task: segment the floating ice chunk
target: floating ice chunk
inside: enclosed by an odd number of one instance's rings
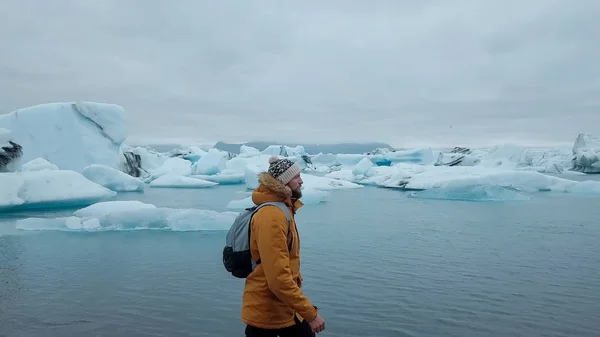
[[[428,165],[434,163],[434,156],[433,152],[431,148],[425,148],[423,149],[415,149],[405,150],[391,151],[386,153],[382,155],[373,155],[372,161],[377,162],[389,162],[390,164],[401,163],[411,163],[415,164]]]
[[[344,167],[352,167],[356,165],[363,159],[367,156],[366,155],[360,154],[339,154],[337,155],[336,156],[336,164],[338,164]]]
[[[450,200],[473,201],[521,201],[531,199],[531,196],[524,193],[514,188],[502,186],[481,184],[477,185],[469,184],[458,184],[449,184],[443,187],[430,189],[411,193],[408,197],[427,199]]]
[[[345,189],[354,189],[363,188],[363,186],[359,184],[347,181],[335,179],[327,177],[321,177],[309,174],[302,174],[301,177],[303,181],[303,186],[308,190],[318,190],[323,191]]]
[[[216,230],[228,230],[231,224],[237,215],[237,212],[218,212],[210,210],[165,208],[133,201],[112,201],[92,205],[86,208],[76,211],[73,216],[48,219],[44,218],[30,218],[18,220],[16,228],[20,230],[39,231],[81,231],[85,232],[96,231],[152,230],[185,231]]]
[[[285,152],[287,153],[286,156],[291,157],[301,157],[307,155],[308,155],[304,147],[300,145],[298,145],[294,147],[284,146]]]
[[[192,165],[190,161],[176,157],[166,159],[162,165],[156,169],[151,172],[153,178],[157,178],[166,175],[172,175],[189,176],[192,172]]]
[[[156,205],[144,203],[140,201],[134,200],[121,200],[119,201],[112,201],[98,202],[84,208],[76,210],[73,214],[78,217],[98,217],[107,216],[113,213],[125,212],[132,211],[139,211],[151,209],[155,209]]]
[[[79,173],[71,170],[50,170],[46,171],[16,172],[0,174],[0,210],[20,210],[34,208],[66,207],[89,204],[115,196],[117,193],[87,179]]]
[[[247,157],[243,157],[239,156],[231,159],[226,162],[226,170],[230,171],[234,171],[238,172],[243,173],[247,165],[256,165],[263,168],[265,171],[268,167],[268,159],[271,157],[268,155],[257,155],[259,156]]]
[[[357,164],[352,171],[353,174],[357,176],[361,175],[364,176],[366,175],[370,168],[371,168],[375,165],[371,162],[371,160],[365,157],[358,163]]]
[[[116,192],[129,191],[143,191],[145,185],[143,181],[116,169],[102,165],[93,164],[84,168],[82,173],[86,178],[111,190]]]
[[[245,145],[241,145],[240,147],[239,156],[242,157],[252,157],[260,155],[260,151],[257,149],[253,147]]]
[[[212,175],[192,175],[189,177],[200,179],[217,183],[221,185],[232,185],[241,184],[245,182],[245,174],[237,172],[230,172],[226,170],[218,174]]]
[[[261,154],[270,156],[274,155],[285,156],[283,157],[288,156],[287,149],[289,147],[287,147],[283,145],[268,145],[262,152],[261,150]]]
[[[382,186],[406,189],[421,190],[437,188],[458,188],[458,186],[497,186],[527,192],[551,191],[556,192],[575,193],[600,194],[600,181],[593,181],[581,182],[555,177],[532,171],[519,171],[496,169],[487,169],[479,167],[429,167],[420,171],[414,170],[410,172],[398,173],[380,184]]]
[[[36,171],[58,170],[58,167],[45,159],[40,157],[38,157],[23,164],[21,169],[23,172]]]
[[[521,162],[522,158],[526,155],[523,147],[512,144],[500,144],[491,148],[486,156],[486,160],[491,160],[489,161],[498,160],[507,160],[511,162],[517,163]]]
[[[495,186],[527,192],[551,191],[592,194],[600,193],[600,181],[581,182],[555,177],[532,171],[523,171],[495,168],[459,166],[454,167],[442,166],[429,166],[405,164],[398,164],[390,167],[373,167],[370,171],[368,177],[354,175],[351,170],[347,169],[327,174],[326,177],[335,178],[356,183],[406,190],[425,190],[439,188],[444,188],[455,193],[466,186]],[[433,195],[428,192],[421,195]]]
[[[161,187],[170,188],[205,188],[214,186],[219,184],[214,182],[190,177],[183,176],[175,174],[166,174],[152,181],[149,185],[155,188]]]
[[[337,160],[336,155],[332,154],[326,154],[320,153],[311,157],[311,162],[317,167],[331,167],[339,164]],[[363,155],[361,159],[365,157]]]
[[[208,153],[206,151],[199,147],[195,146],[189,146],[186,152],[182,153],[182,158],[187,160],[191,162],[191,163],[195,163]]]
[[[150,148],[140,147],[130,147],[125,145],[122,147],[124,153],[130,152],[131,153],[139,156],[141,163],[141,167],[144,171],[148,172],[152,172],[160,168],[165,170],[169,167],[161,168],[169,158],[169,157],[162,153],[160,153],[155,150]],[[181,166],[181,171],[186,171],[189,164],[191,168],[191,163],[186,163],[179,161],[175,161],[178,163],[171,163],[168,165],[172,165]],[[161,174],[157,174],[158,177]]]
[[[245,168],[244,172],[245,176],[245,184],[247,189],[251,190],[257,188],[259,185],[258,178],[258,174],[267,170],[269,168],[264,166],[259,166],[255,164],[248,164]]]
[[[193,174],[208,175],[213,175],[219,173],[225,169],[228,157],[228,153],[217,149],[212,148],[205,154],[193,165],[192,170]]]
[[[363,183],[361,181],[363,177],[360,175],[358,176],[354,174],[354,169],[342,169],[340,170],[331,172],[325,175],[326,178],[328,178],[345,181],[355,182],[359,182]]]

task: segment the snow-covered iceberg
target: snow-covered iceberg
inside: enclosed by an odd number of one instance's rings
[[[175,231],[228,230],[238,212],[217,212],[212,210],[190,209],[181,209],[161,207],[137,201],[110,201],[106,202],[100,202],[75,211],[72,216],[53,218],[29,218],[18,220],[16,226],[18,230],[39,231],[72,231],[87,232],[110,231],[152,230]]]
[[[0,211],[19,210],[38,208],[69,207],[87,205],[113,197],[117,193],[87,179],[79,173],[71,170],[50,170],[44,171],[0,173]]]
[[[39,157],[46,159],[61,169],[81,172],[86,165],[99,164],[115,168],[119,168],[124,159],[120,148],[128,133],[128,124],[124,109],[119,105],[91,102],[62,102],[42,104],[23,108],[0,116],[0,127],[10,131],[14,142],[22,146],[22,161],[29,161]]]
[[[143,181],[135,177],[133,177],[123,172],[111,167],[95,164],[85,167],[82,172],[82,175],[88,179],[109,189],[116,192],[126,192],[143,191],[145,185]]]

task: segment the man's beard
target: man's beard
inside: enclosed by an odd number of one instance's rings
[[[302,196],[302,192],[300,188],[296,189],[298,190],[292,190],[292,198],[296,199],[300,199]]]

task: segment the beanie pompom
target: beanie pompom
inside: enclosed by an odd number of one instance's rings
[[[271,164],[272,164],[278,161],[280,159],[276,156],[274,155],[270,157],[268,161],[270,165]]]

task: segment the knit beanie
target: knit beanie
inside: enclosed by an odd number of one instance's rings
[[[281,159],[276,156],[269,157],[269,166],[268,173],[281,182],[285,185],[291,181],[294,177],[300,173],[300,167],[296,164],[290,160],[285,158]]]

